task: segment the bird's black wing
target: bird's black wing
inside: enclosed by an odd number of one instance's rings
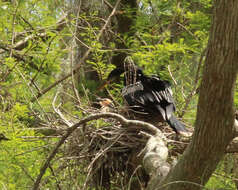
[[[122,95],[124,99],[125,99],[127,103],[133,110],[141,112],[145,112],[145,102],[146,104],[144,97],[144,88],[141,82],[137,82],[134,84],[128,85],[123,88],[122,91]]]
[[[163,116],[165,120],[169,119],[175,110],[176,108],[174,102],[172,90],[169,82],[164,80],[162,80],[157,77],[149,77],[151,78],[147,79],[147,83],[146,86],[151,89],[152,94],[153,93],[157,103],[160,105],[165,113],[164,112],[164,116],[162,112],[162,116]]]
[[[167,120],[175,110],[175,106],[174,105],[172,96],[170,86],[167,85],[167,83],[163,83],[163,81],[153,77],[146,77],[145,80],[137,82],[134,84],[129,85],[123,88],[122,93],[122,94],[124,98],[127,102],[129,106],[131,106],[133,110],[149,113],[154,113],[158,112],[163,116],[164,120]],[[134,108],[132,107],[136,107],[136,109]]]
[[[183,134],[187,133],[185,126],[172,114],[175,110],[174,100],[173,100],[171,87],[168,81],[163,81],[156,77],[144,77],[143,80],[130,85],[126,86],[122,89],[122,94],[124,98],[132,109],[136,111],[148,114],[158,114],[162,115],[163,119],[168,122],[168,123],[176,133]]]

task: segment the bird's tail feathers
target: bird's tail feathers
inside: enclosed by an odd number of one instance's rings
[[[189,136],[188,132],[189,134],[190,132],[186,129],[185,125],[181,122],[172,114],[170,118],[167,120],[168,124],[172,127],[175,132],[184,136]]]

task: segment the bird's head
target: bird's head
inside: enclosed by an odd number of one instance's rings
[[[113,100],[111,100],[108,98],[97,98],[97,100],[98,100],[101,107],[100,110],[102,112],[113,112],[113,111],[115,107],[112,101]]]
[[[122,67],[118,67],[114,69],[109,73],[109,74],[107,78],[107,81],[113,81],[118,78],[121,77],[119,76],[125,72],[125,69]]]
[[[100,105],[102,106],[100,107],[114,107],[114,105],[112,101],[113,100],[111,100],[108,98],[97,98],[97,100],[98,100]]]
[[[124,68],[118,67],[114,69],[109,73],[109,74],[107,78],[103,83],[98,89],[98,90],[102,90],[106,86],[117,79],[118,78],[119,78],[121,74],[125,72]]]
[[[141,79],[144,75],[142,69],[138,67],[137,66],[136,73],[136,78],[137,76],[138,80],[142,80]]]
[[[144,75],[143,74],[142,69],[135,65],[131,57],[127,56],[124,61],[124,65],[119,67],[117,67],[110,72],[106,80],[98,89],[99,90],[101,90],[107,85],[114,81],[120,77],[120,75],[124,73],[124,85],[133,84],[138,81],[142,79]]]

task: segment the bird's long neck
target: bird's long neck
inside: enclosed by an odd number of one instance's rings
[[[108,80],[112,80],[120,77],[121,74],[125,72],[123,68],[119,67],[118,67],[113,70],[111,72],[108,77]]]
[[[129,85],[133,84],[137,82],[136,73],[131,71],[127,71],[125,74],[124,78],[124,82],[126,86]]]

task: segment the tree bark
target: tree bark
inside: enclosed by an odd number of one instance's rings
[[[151,181],[148,187],[149,190],[161,189],[172,190],[178,189],[181,190],[201,189],[204,184],[206,183],[224,154],[226,148],[233,137],[234,112],[233,105],[234,87],[236,79],[238,67],[238,5],[238,1],[232,0],[216,0],[214,3],[213,22],[210,34],[210,38],[208,44],[208,52],[206,57],[201,86],[197,111],[197,116],[194,134],[191,142],[176,166],[174,167],[163,181],[159,181],[159,176],[155,176]]]
[[[121,36],[125,35],[127,32],[128,36],[133,36],[135,33],[135,29],[132,28],[136,16],[137,6],[137,1],[135,0],[126,1],[128,0],[122,0],[121,3],[121,7],[120,12],[116,15],[117,25],[116,32]],[[123,66],[125,57],[128,55],[126,52],[117,52],[119,53],[115,53],[112,57],[111,63],[114,65],[116,65],[118,67]],[[120,40],[114,40],[117,49],[124,49],[128,48],[124,42]],[[127,10],[129,7],[130,11],[128,12]]]

